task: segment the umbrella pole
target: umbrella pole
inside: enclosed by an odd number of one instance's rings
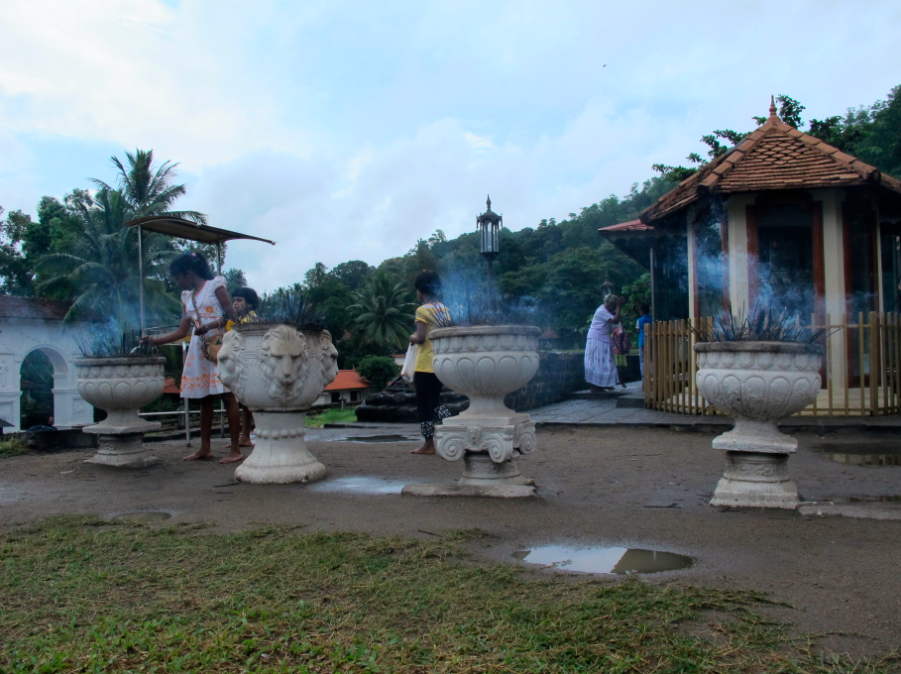
[[[222,257],[222,247],[221,243],[216,243],[217,255],[217,259],[218,275],[222,275],[222,266],[223,262]]]
[[[137,229],[138,241],[138,253],[139,283],[139,315],[141,335],[144,336],[145,320],[145,310],[144,305],[145,301],[144,292],[144,275],[143,252],[143,228],[139,225]]]

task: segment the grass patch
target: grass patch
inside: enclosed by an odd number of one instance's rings
[[[157,528],[68,517],[0,536],[0,632],[3,636],[0,672],[470,672],[751,673],[884,673],[897,671],[901,660],[888,658],[872,663],[854,663],[837,656],[818,656],[805,641],[788,638],[786,626],[762,620],[753,610],[766,601],[756,593],[651,585],[634,578],[619,582],[530,581],[509,565],[460,563],[463,550],[455,543],[374,538],[350,533],[299,534],[273,527],[220,536],[190,527]],[[457,539],[475,534],[459,531]]]
[[[314,416],[308,414],[305,424],[308,427],[322,427],[328,423],[347,423],[356,422],[357,420],[354,408],[348,408],[343,410],[336,408],[331,408]]]
[[[28,448],[26,444],[18,438],[12,438],[0,440],[0,458],[8,458],[22,455],[28,452]]]

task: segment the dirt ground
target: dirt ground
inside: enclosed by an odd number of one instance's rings
[[[164,511],[172,516],[166,523],[206,521],[225,531],[265,523],[420,537],[440,535],[443,530],[478,527],[492,535],[472,548],[489,558],[514,564],[513,551],[544,544],[607,545],[663,550],[693,556],[696,562],[688,569],[645,576],[647,582],[670,582],[761,591],[794,609],[773,609],[772,616],[793,622],[800,632],[831,633],[826,645],[853,655],[882,653],[901,644],[901,521],[808,516],[782,511],[745,511],[711,508],[707,503],[725,462],[721,452],[710,448],[711,434],[617,427],[539,430],[537,452],[520,460],[523,474],[537,481],[538,499],[518,500],[415,498],[398,494],[403,483],[453,481],[462,473],[462,463],[449,463],[437,457],[410,456],[415,441],[378,443],[347,442],[346,436],[416,431],[409,428],[310,430],[307,446],[330,470],[325,481],[308,486],[234,484],[234,467],[211,462],[183,462],[184,441],[151,445],[162,464],[141,471],[124,471],[84,463],[89,451],[35,454],[0,460],[0,528],[56,514],[90,513],[106,518],[133,511]],[[802,445],[789,466],[805,500],[883,497],[901,495],[901,466],[854,466],[833,461],[827,453],[898,453],[898,439],[857,434],[795,434]],[[213,444],[221,455],[224,441]],[[542,573],[568,573],[555,568]]]

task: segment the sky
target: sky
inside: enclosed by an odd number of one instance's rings
[[[544,217],[561,219],[612,194],[621,196],[652,175],[652,163],[685,164],[686,154],[705,151],[697,139],[715,129],[752,130],[754,115],[767,115],[770,94],[787,94],[807,106],[803,119],[823,118],[884,98],[901,80],[900,3],[895,0],[783,2],[623,1],[317,0],[2,0],[0,10],[0,207],[33,214],[41,195],[61,196],[92,178],[115,181],[110,158],[138,148],[153,149],[156,159],[178,162],[178,178],[189,190],[177,207],[207,213],[211,225],[276,240],[276,247],[254,242],[230,243],[226,267],[243,268],[251,285],[261,292],[298,281],[318,261],[329,267],[355,258],[373,264],[404,253],[439,228],[452,238],[474,229],[488,193],[510,230],[536,226]]]

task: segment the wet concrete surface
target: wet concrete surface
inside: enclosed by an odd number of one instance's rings
[[[180,460],[188,451],[180,441],[153,445],[161,464],[141,470],[121,470],[84,463],[91,450],[0,459],[0,528],[53,515],[87,513],[107,518],[128,513],[162,512],[173,516],[152,526],[202,521],[215,525],[213,531],[229,531],[262,524],[307,525],[306,530],[347,530],[430,538],[454,529],[481,527],[488,535],[470,544],[475,554],[506,563],[522,564],[512,553],[544,546],[568,546],[575,549],[613,547],[663,551],[694,558],[691,567],[642,576],[646,583],[676,583],[757,590],[795,609],[766,609],[778,619],[792,621],[800,632],[839,632],[830,645],[855,654],[877,654],[901,645],[901,522],[810,515],[781,511],[750,511],[712,508],[707,503],[724,467],[723,453],[710,448],[713,434],[616,427],[539,430],[537,452],[520,460],[522,473],[537,482],[539,498],[523,501],[465,498],[418,498],[398,495],[396,486],[412,482],[453,482],[462,475],[462,462],[449,463],[436,456],[411,456],[409,443],[348,443],[347,435],[415,435],[414,425],[361,430],[311,429],[307,436],[308,447],[330,470],[326,480],[310,485],[250,485],[234,483],[234,466]],[[884,499],[901,496],[901,467],[842,464],[825,456],[830,453],[885,454],[889,441],[859,433],[817,434],[799,433],[800,448],[788,465],[803,497],[811,502],[853,497],[855,512],[899,506]],[[571,575],[565,566],[557,565],[534,573]],[[216,440],[213,451],[225,455],[225,441]]]

